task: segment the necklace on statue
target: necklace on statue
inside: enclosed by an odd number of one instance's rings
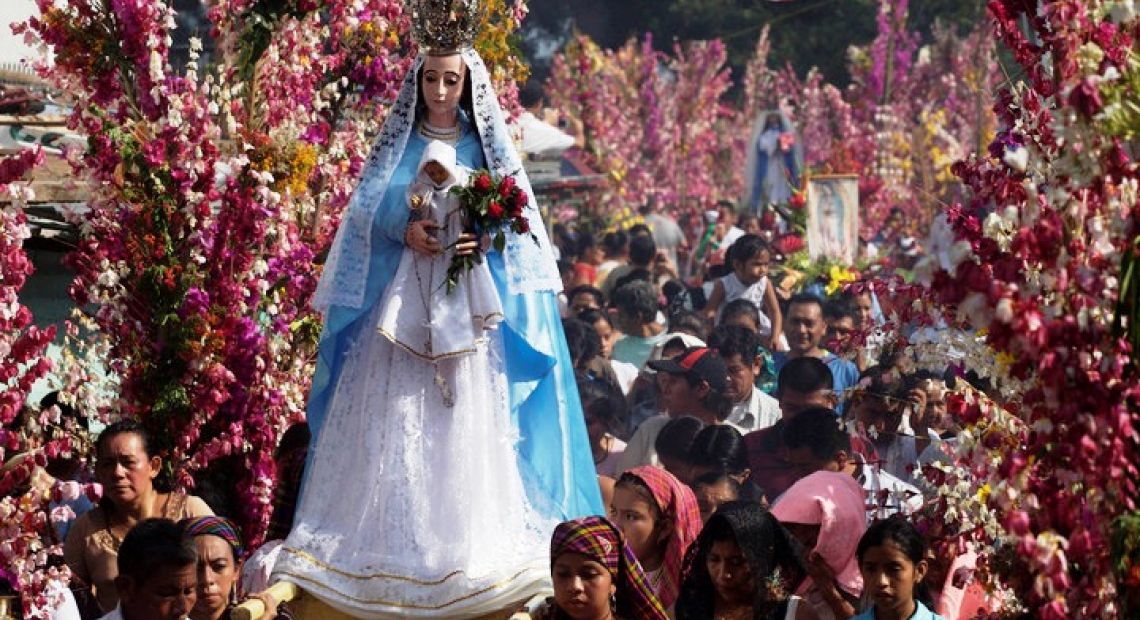
[[[448,128],[437,127],[430,124],[425,120],[421,120],[417,127],[418,132],[424,137],[429,140],[438,140],[444,142],[453,144],[458,141],[462,131],[458,121],[454,127]]]
[[[431,327],[432,317],[432,307],[429,299],[430,292],[425,295],[424,285],[420,271],[420,255],[413,251],[413,266],[418,286],[417,287],[427,318],[427,330],[425,347],[429,356],[433,358],[430,362],[434,372],[434,383],[439,390],[444,406],[450,409],[454,407],[455,402],[452,390],[446,379],[442,374],[439,367],[440,360],[434,358],[434,351]],[[435,256],[429,258],[428,287],[433,286],[435,261]],[[447,235],[450,225],[450,221],[445,221],[441,233]]]

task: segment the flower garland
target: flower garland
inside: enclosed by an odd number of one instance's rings
[[[21,244],[30,236],[23,207],[33,196],[31,188],[21,180],[45,158],[39,149],[27,149],[0,160],[0,311],[0,423],[7,427],[22,413],[33,384],[51,370],[52,365],[44,352],[57,333],[54,327],[41,330],[32,324],[31,311],[19,302],[18,295],[33,267]],[[58,450],[61,446],[50,442],[44,450],[26,453],[22,462],[11,466],[0,479],[0,573],[21,596],[25,618],[49,618],[60,601],[69,576],[67,569],[49,568],[49,556],[62,554],[52,537],[46,509],[49,497],[30,483],[36,467],[46,463],[45,452]],[[25,449],[23,437],[14,432],[0,430],[0,463]]]
[[[1121,617],[1120,595],[1108,542],[1113,521],[1136,508],[1139,390],[1131,347],[1115,326],[1123,254],[1133,251],[1140,196],[1140,170],[1116,130],[1119,110],[1106,109],[1105,100],[1136,103],[1140,96],[1122,76],[1131,71],[1140,29],[1136,12],[1120,10],[1122,2],[1094,6],[1073,0],[1042,3],[996,0],[988,4],[994,27],[1027,76],[1026,82],[1003,89],[994,108],[1002,128],[986,154],[955,164],[954,171],[973,192],[968,205],[948,208],[945,215],[957,239],[917,271],[922,286],[905,291],[890,283],[879,283],[885,298],[895,293],[913,301],[901,309],[942,327],[933,338],[909,343],[910,357],[940,368],[952,363],[990,378],[998,404],[960,398],[950,404],[969,426],[951,468],[934,474],[943,508],[981,503],[971,516],[986,520],[980,530],[967,518],[956,535],[991,543],[1001,539],[1003,551],[985,562],[1036,618]]]
[[[198,473],[237,473],[228,486],[237,490],[241,523],[252,548],[259,544],[269,517],[275,476],[273,453],[280,432],[303,415],[321,319],[308,305],[318,277],[320,256],[327,249],[377,131],[414,56],[408,14],[398,0],[214,0],[208,9],[221,61],[208,72],[198,65],[196,41],[184,74],[174,72],[168,58],[174,11],[167,1],[38,0],[40,14],[16,29],[52,49],[55,64],[38,68],[41,74],[77,100],[70,122],[88,136],[90,146],[73,164],[90,191],[89,211],[75,219],[81,233],[78,248],[66,259],[77,275],[69,291],[83,313],[68,329],[69,343],[84,343],[86,350],[70,352],[60,383],[80,391],[100,361],[112,375],[96,399],[77,401],[91,418],[135,416],[151,431],[177,484],[190,487]],[[493,74],[505,84],[522,71],[502,31],[487,27],[476,45],[490,52]],[[492,15],[509,34],[525,14],[525,3],[500,3]]]

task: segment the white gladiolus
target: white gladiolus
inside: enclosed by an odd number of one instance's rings
[[[1029,155],[1028,150],[1024,147],[1020,146],[1015,148],[1006,147],[1003,157],[1003,162],[1012,169],[1022,173],[1026,171],[1028,167],[1028,161]]]

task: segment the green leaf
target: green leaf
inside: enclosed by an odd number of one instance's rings
[[[494,238],[493,243],[494,248],[500,253],[504,251],[505,247],[505,236],[501,231],[496,234]]]

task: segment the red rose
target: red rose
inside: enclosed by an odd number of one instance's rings
[[[504,210],[502,206],[499,202],[495,201],[491,201],[488,206],[488,212],[489,216],[495,219],[499,219],[504,215]]]
[[[520,209],[525,208],[528,204],[529,199],[527,194],[518,187],[515,195],[516,203]]]
[[[514,177],[508,176],[501,181],[499,188],[500,197],[507,198],[512,195],[512,190],[517,186]]]
[[[492,186],[492,182],[490,178],[487,174],[483,173],[476,177],[473,186],[476,191],[483,192],[488,192]]]
[[[520,234],[529,232],[529,221],[525,218],[519,218],[515,221],[517,222],[518,231]]]

